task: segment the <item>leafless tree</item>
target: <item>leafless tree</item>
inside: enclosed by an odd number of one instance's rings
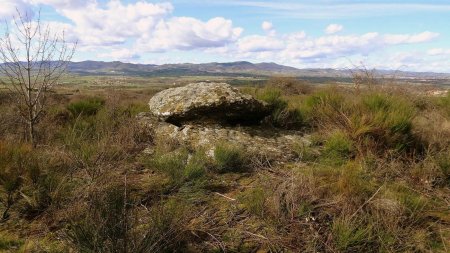
[[[17,9],[17,14],[10,24],[5,20],[5,34],[0,39],[0,82],[4,85],[9,88],[14,97],[19,115],[27,130],[27,140],[34,145],[36,141],[35,134],[35,126],[39,121],[46,107],[47,96],[48,91],[58,84],[62,76],[66,73],[67,67],[75,51],[76,43],[69,43],[65,40],[64,31],[55,32],[51,31],[50,26],[44,24],[41,20],[40,11],[35,19],[28,13],[20,13]]]

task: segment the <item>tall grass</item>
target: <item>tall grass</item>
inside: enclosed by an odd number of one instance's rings
[[[308,96],[300,106],[300,110],[313,127],[323,131],[333,131],[338,130],[346,135],[353,143],[358,153],[362,155],[366,153],[377,153],[389,151],[401,152],[405,151],[414,152],[420,151],[420,144],[414,136],[412,131],[413,125],[413,120],[416,115],[416,111],[414,105],[405,97],[397,95],[391,95],[384,93],[375,91],[363,93],[356,97],[352,94],[336,92],[335,90],[324,90]]]

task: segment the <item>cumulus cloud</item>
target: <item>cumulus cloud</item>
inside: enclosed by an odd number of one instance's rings
[[[115,60],[120,60],[130,62],[134,62],[140,59],[140,55],[138,53],[131,49],[125,48],[118,48],[106,53],[102,53],[98,54],[98,57],[103,58]]]
[[[276,31],[272,23],[268,21],[264,21],[261,25],[261,28],[265,31],[267,35],[271,36],[275,36],[276,35]]]
[[[166,20],[168,21],[163,20],[158,23],[155,28],[154,31],[147,34],[138,40],[138,48],[147,51],[164,51],[172,49],[189,50],[201,48],[221,47],[236,40],[242,32],[242,28],[234,28],[231,21],[220,17],[211,19],[206,22],[203,22],[194,18],[186,17],[177,17]]]
[[[94,0],[27,0],[32,4],[39,4],[50,5],[61,15],[72,21],[68,23],[60,23],[68,35],[70,33],[79,44],[79,50],[83,51],[104,49],[116,50],[115,52],[110,54],[113,59],[123,59],[135,58],[133,52],[163,52],[169,50],[189,50],[222,47],[237,40],[244,29],[233,26],[232,21],[222,17],[218,17],[205,21],[190,17],[181,17],[171,16],[174,8],[170,2],[152,3],[145,1],[140,1],[133,3],[124,3],[119,0],[111,0],[105,3]],[[12,2],[12,6],[23,0],[6,0]],[[127,50],[117,50],[118,46],[126,46]]]
[[[172,12],[173,6],[169,3],[160,3],[156,4],[144,2],[138,2],[134,4],[125,5],[118,1],[109,1],[103,9],[97,2],[85,1],[89,4],[83,8],[69,8],[56,6],[56,9],[63,15],[68,18],[74,23],[73,30],[79,38],[81,46],[110,46],[125,43],[128,39],[139,37],[153,30],[158,23],[165,17]]]
[[[334,34],[339,32],[343,30],[343,26],[338,24],[331,24],[326,27],[325,32],[327,34]]]
[[[239,39],[236,47],[229,47],[225,54],[237,57],[244,57],[248,60],[258,60],[282,62],[291,65],[300,66],[305,63],[309,66],[331,67],[336,61],[340,64],[345,64],[340,59],[348,59],[354,57],[367,57],[376,53],[383,52],[383,49],[398,45],[420,43],[430,41],[436,38],[440,34],[429,32],[425,32],[414,34],[382,34],[375,32],[371,32],[359,35],[328,35],[316,37],[309,36],[303,31],[285,34],[273,37],[273,36],[250,35]],[[405,57],[402,61],[408,61]]]
[[[277,51],[283,49],[285,45],[282,41],[276,38],[264,36],[254,35],[250,36],[248,36],[243,38],[239,40],[237,44],[240,52],[252,52],[273,51]]]
[[[312,36],[300,31],[282,34],[278,32],[270,21],[261,22],[262,35],[250,34],[243,35],[243,29],[234,25],[232,21],[223,17],[215,17],[208,20],[202,20],[192,17],[180,17],[173,14],[174,6],[168,2],[160,2],[156,3],[142,0],[133,3],[117,0],[1,0],[0,16],[5,17],[14,14],[16,7],[23,11],[41,4],[53,7],[61,15],[71,22],[48,22],[52,30],[65,30],[69,41],[79,41],[78,51],[97,51],[98,57],[117,60],[136,61],[140,60],[139,56],[151,52],[170,52],[174,50],[187,51],[195,50],[200,53],[214,54],[214,57],[221,56],[231,60],[251,60],[272,61],[297,66],[342,66],[348,58],[365,57],[383,52],[383,49],[405,44],[423,43],[435,40],[440,34],[429,31],[412,34],[382,34],[377,32],[343,35],[338,33],[343,30],[343,26],[338,24],[327,25],[324,36]],[[450,54],[449,50],[436,48],[422,54],[442,61],[443,56]],[[396,60],[389,60],[394,64],[405,64],[414,60],[410,55],[396,55]]]
[[[265,21],[264,21],[261,26],[264,31],[268,31],[273,30],[273,24],[271,22]]]
[[[0,15],[1,19],[10,19],[17,15],[17,10],[21,13],[27,13],[32,16],[33,12],[29,4],[29,3],[24,0],[2,0],[0,6]]]

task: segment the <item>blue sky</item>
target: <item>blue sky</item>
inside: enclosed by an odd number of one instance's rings
[[[78,49],[74,60],[116,60],[145,63],[220,62],[245,60],[255,62],[274,62],[301,68],[344,68],[362,64],[376,68],[421,71],[450,72],[450,0],[420,1],[390,1],[296,0],[267,1],[263,0],[175,0],[169,1],[131,0],[0,0],[0,17],[9,21],[17,8],[21,11],[36,12],[40,7],[42,18],[54,31],[65,30],[70,41],[78,41]]]

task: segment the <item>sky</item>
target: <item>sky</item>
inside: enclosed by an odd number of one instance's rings
[[[166,1],[140,0],[0,0],[0,19],[10,23],[17,10],[36,15],[40,9],[41,20],[54,31],[64,31],[69,42],[78,42],[74,61],[92,60],[158,64],[173,63],[194,63],[239,61],[270,62],[301,68],[349,68],[363,65],[369,68],[415,71],[450,72],[450,0],[430,0],[426,1],[412,0],[398,1],[372,0],[281,0],[277,1],[255,0],[170,0]],[[4,21],[0,31],[4,31]]]

